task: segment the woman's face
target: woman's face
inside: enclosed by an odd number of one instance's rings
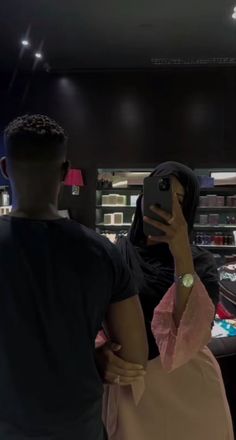
[[[180,205],[183,206],[184,196],[185,196],[185,192],[184,188],[177,178],[174,176],[171,177],[172,183],[172,189],[173,193],[176,193],[179,201]]]

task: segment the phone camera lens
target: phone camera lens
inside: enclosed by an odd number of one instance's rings
[[[170,187],[170,182],[169,178],[162,178],[161,180],[160,178],[159,185],[159,190],[162,191],[169,191]]]

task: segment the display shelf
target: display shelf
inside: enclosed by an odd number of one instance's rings
[[[236,224],[232,225],[231,224],[229,225],[222,224],[218,225],[205,225],[195,224],[194,227],[195,230],[219,230],[221,229],[236,230]]]
[[[197,245],[197,246],[211,250],[232,250],[230,251],[235,250],[236,252],[236,246],[234,245]]]
[[[221,195],[227,195],[231,196],[232,195],[236,195],[236,186],[234,185],[230,186],[219,186],[211,188],[201,188],[200,191],[202,195],[212,194]]]
[[[211,211],[213,213],[217,212],[216,213],[220,212],[224,213],[225,212],[231,212],[235,211],[236,213],[236,206],[228,207],[230,206],[218,207],[212,207],[208,206],[210,207],[199,207],[197,208],[198,212],[207,212]]]
[[[108,193],[114,193],[118,191],[121,192],[121,191],[125,192],[129,192],[129,193],[133,191],[138,192],[140,192],[142,190],[142,186],[141,185],[135,186],[137,185],[132,185],[126,188],[123,187],[119,188],[118,187],[114,188],[97,188],[97,191]]]
[[[96,208],[99,209],[106,209],[111,210],[115,209],[113,210],[120,209],[130,209],[135,210],[136,208],[136,206],[128,205],[97,205]]]
[[[112,229],[112,228],[116,229],[119,228],[117,229],[121,228],[120,229],[128,227],[132,226],[131,225],[131,223],[115,224],[110,224],[108,225],[103,223],[99,223],[95,225],[97,226],[95,227],[99,228]]]

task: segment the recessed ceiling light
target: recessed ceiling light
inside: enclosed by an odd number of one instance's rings
[[[26,47],[30,45],[29,41],[25,39],[24,38],[21,42],[22,45]]]
[[[236,12],[235,12],[232,14],[232,18],[235,19],[236,19]]]
[[[42,54],[40,52],[36,52],[35,55],[36,58],[38,59],[42,59]]]

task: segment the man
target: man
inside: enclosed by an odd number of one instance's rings
[[[61,184],[65,178],[69,167],[66,157],[66,137],[62,128],[54,121],[45,116],[36,115],[26,116],[15,119],[5,130],[5,143],[6,157],[1,160],[3,174],[10,179],[13,201],[12,215],[0,218],[0,436],[1,440],[15,439],[62,440],[102,440],[104,435],[101,419],[101,409],[103,388],[95,365],[94,341],[104,319],[112,340],[121,345],[120,355],[123,359],[145,366],[147,359],[147,346],[143,318],[138,300],[131,282],[129,273],[115,247],[105,239],[75,222],[60,218],[57,209],[57,202]]]

